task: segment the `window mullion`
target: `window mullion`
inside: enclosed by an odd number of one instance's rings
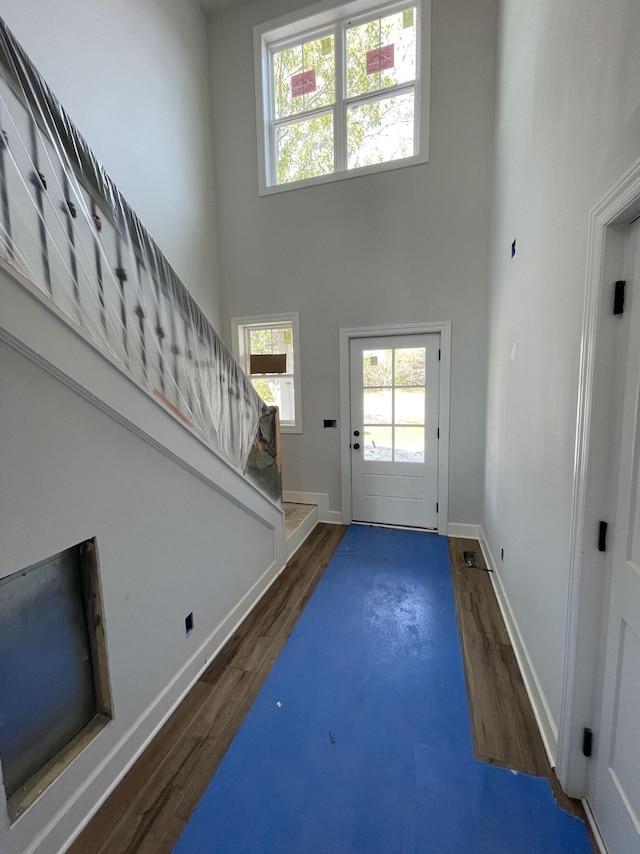
[[[276,191],[282,169],[282,184],[319,183],[339,178],[362,168],[369,172],[392,168],[396,160],[402,165],[410,165],[409,157],[421,163],[426,161],[426,141],[420,139],[420,130],[426,136],[426,119],[422,119],[421,69],[428,69],[427,39],[423,34],[423,0],[346,0],[334,13],[326,9],[305,19],[287,21],[273,29],[263,26],[254,29],[256,56],[261,44],[263,96],[261,145],[266,149],[260,176],[260,194]],[[414,9],[408,24],[404,18],[394,21],[393,27],[415,27],[415,31],[391,39],[407,47],[410,62],[415,41],[415,79],[350,96],[347,89],[348,70],[347,39],[351,27],[363,25],[370,21],[381,26],[384,18],[403,14],[406,9]],[[296,108],[295,95],[312,83],[312,78],[300,78],[295,85],[299,87],[293,97],[276,97],[275,83],[283,87],[297,67],[320,70],[323,85],[327,84],[331,60],[334,64],[335,84],[335,103],[285,116],[276,116],[276,101],[282,111]],[[313,57],[325,57],[317,62],[310,60],[308,43],[317,41],[326,35],[333,37],[335,53],[327,55],[324,45],[313,45]],[[352,144],[356,150],[349,154],[349,125],[362,130],[365,139]],[[276,75],[275,57],[280,51],[295,49],[296,53],[283,58],[283,63]],[[356,64],[357,75],[364,74],[364,56],[359,53]],[[361,53],[367,48],[367,41],[355,40]],[[317,95],[318,101],[330,100],[325,90]],[[298,46],[304,49],[306,64],[300,61]],[[407,66],[403,65],[396,77],[405,77]],[[378,108],[375,103],[388,101],[388,107]],[[368,89],[372,83],[369,79],[361,88]],[[330,118],[334,132],[328,136]],[[333,143],[333,162],[328,158]]]
[[[344,24],[340,23],[335,29],[335,92],[334,125],[334,162],[336,172],[347,170],[347,152],[345,98],[346,89],[345,80],[346,69],[345,64],[345,47]]]
[[[396,366],[396,349],[392,349],[392,379],[391,396],[392,432],[392,459],[395,463],[396,430],[395,394]]]
[[[276,133],[275,110],[275,95],[273,65],[273,49],[268,50],[269,100],[268,106],[269,110],[269,167],[270,174],[269,179],[271,183],[277,183],[277,177],[278,173],[277,166],[277,144]]]

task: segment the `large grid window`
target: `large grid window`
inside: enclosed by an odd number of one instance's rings
[[[340,16],[329,10],[304,19],[255,28],[259,111],[258,120],[263,129],[260,164],[262,193],[297,186],[301,183],[319,183],[354,174],[426,161],[426,82],[420,68],[426,67],[423,19],[427,0],[382,5],[359,0],[340,8]]]
[[[300,393],[299,334],[299,322],[297,312],[284,315],[258,316],[232,319],[233,346],[240,365],[248,375],[253,386],[264,401],[279,408],[280,424],[283,432],[302,432]]]

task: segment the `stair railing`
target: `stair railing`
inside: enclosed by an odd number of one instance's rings
[[[281,497],[276,411],[261,400],[251,383],[68,116],[5,23],[0,18],[0,258],[30,281],[100,348],[175,415],[195,431],[220,455],[277,501]]]

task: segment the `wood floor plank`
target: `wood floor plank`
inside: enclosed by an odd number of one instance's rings
[[[250,643],[245,644],[242,649],[238,651],[230,661],[230,666],[253,672],[257,672],[261,669],[262,665],[267,659],[270,651],[275,641],[275,637],[255,636],[252,634],[247,639]]]
[[[277,637],[272,647],[268,657],[263,666],[266,670],[267,674],[277,659],[280,653],[284,647],[293,629],[292,625],[287,624],[281,631]],[[297,613],[296,616],[300,616]]]
[[[448,538],[466,681],[474,749],[477,759],[536,776],[546,776],[549,780],[558,804],[567,811],[587,821],[581,802],[570,798],[564,793],[548,760],[526,690],[480,547],[476,540]],[[475,551],[479,568],[465,567],[464,551]],[[594,854],[599,850],[587,822],[587,828]]]
[[[212,778],[246,716],[257,693],[248,697],[249,703],[238,702],[231,705],[231,712],[225,725],[216,729],[204,743],[188,769],[188,774],[181,780],[180,793],[172,802],[172,814],[186,824]]]
[[[450,538],[450,551],[467,685],[474,745],[477,755],[496,764],[533,774],[545,774],[548,762],[520,673],[488,574],[483,568],[484,563],[478,541]],[[478,568],[469,568],[464,565],[464,550],[476,552]]]
[[[150,825],[149,831],[136,847],[136,854],[158,854],[158,852],[171,852],[175,846],[184,828],[184,822],[180,819],[170,815],[168,816],[163,816],[161,821],[156,818]]]
[[[70,849],[71,854],[169,854],[221,761],[328,564],[347,527],[319,524],[266,594],[230,638],[173,715]],[[487,571],[464,569],[463,550],[474,550],[482,567],[482,554],[477,542],[453,538],[450,543],[456,599],[469,696],[474,698],[470,706],[474,745],[481,760],[531,773],[548,775],[560,804],[582,817],[582,805],[564,796],[548,763]]]
[[[139,794],[149,782],[149,769],[156,769],[162,765],[189,723],[197,714],[203,703],[209,698],[211,691],[207,686],[196,684],[146,749],[141,759],[136,762],[69,849],[72,854],[98,854],[108,848],[110,837],[121,822],[126,822],[133,803]]]
[[[149,835],[155,836],[155,825],[162,824],[174,814],[174,805],[181,801],[185,786],[193,776],[194,772],[202,763],[202,753],[211,749],[218,734],[228,732],[230,724],[234,722],[235,729],[239,726],[237,712],[238,703],[245,697],[257,679],[256,675],[229,666],[223,672],[217,685],[210,687],[207,702],[201,705],[160,765],[152,770],[146,785],[142,786],[132,801],[125,821],[120,822],[109,837],[105,851],[137,851],[146,846]],[[226,741],[218,750],[219,762],[228,745]],[[203,792],[210,778],[201,782]]]
[[[319,524],[260,601],[233,634],[147,749],[69,849],[69,854],[169,854],[222,759],[308,600],[346,531],[346,526]]]

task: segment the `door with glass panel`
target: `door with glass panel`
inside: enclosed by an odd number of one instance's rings
[[[439,364],[440,333],[350,339],[352,505],[352,519],[356,521],[433,529],[437,529]]]

